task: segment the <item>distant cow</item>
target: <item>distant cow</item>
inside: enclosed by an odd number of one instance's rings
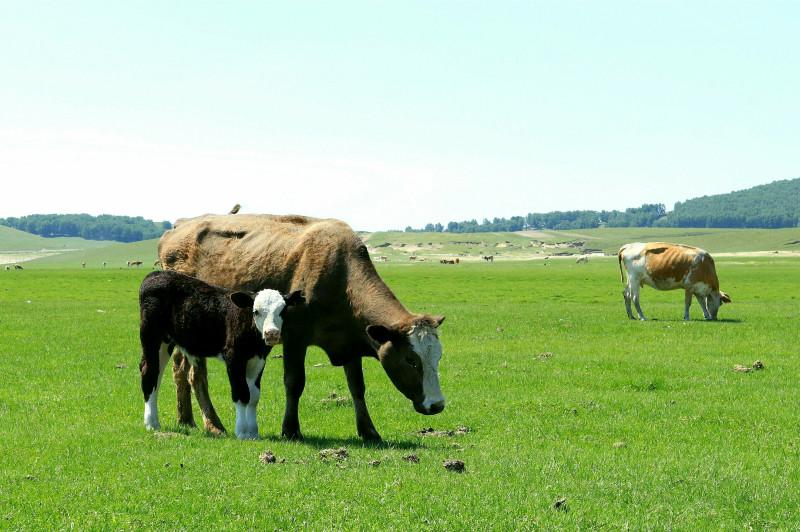
[[[81,263],[81,267],[85,269],[86,268],[86,264],[85,261],[82,261]]]
[[[494,256],[492,255],[490,256],[485,256],[481,257],[487,262],[493,262],[494,260]]]
[[[456,261],[452,259],[441,259],[440,262],[442,264],[456,264]]]
[[[725,293],[720,291],[714,262],[710,254],[702,249],[684,245],[655,242],[657,243],[633,243],[624,245],[617,253],[622,281],[625,282],[622,267],[624,263],[628,279],[623,294],[627,313],[630,319],[635,319],[631,309],[631,300],[635,306],[640,320],[645,320],[639,301],[639,292],[642,285],[646,284],[659,290],[668,290],[681,288],[685,289],[685,304],[684,319],[689,320],[689,310],[693,296],[697,299],[706,320],[716,320],[718,311],[722,303],[730,303],[732,299]]]
[[[102,268],[106,268],[107,264],[106,260],[105,262],[104,260],[102,263]]]
[[[158,389],[162,374],[174,346],[194,365],[198,357],[218,357],[226,363],[236,414],[236,436],[241,439],[258,438],[256,409],[260,396],[260,381],[266,358],[272,346],[280,343],[285,308],[304,301],[299,291],[285,297],[275,290],[261,290],[256,294],[234,291],[212,286],[198,279],[172,271],[151,272],[142,282],[139,295],[141,320],[140,333],[142,356],[140,364],[141,384],[145,402],[144,421],[146,429],[160,429],[157,408]]]
[[[142,265],[142,261],[140,260],[128,260],[127,262],[127,266],[130,267],[134,266],[139,267]]]
[[[6,271],[10,271],[11,269],[11,267],[7,265],[6,264],[5,269]]]
[[[589,260],[587,256],[581,256],[577,258],[576,263],[579,264],[588,264]]]
[[[22,265],[16,264],[14,266],[15,271],[16,270],[22,270],[24,269]]]

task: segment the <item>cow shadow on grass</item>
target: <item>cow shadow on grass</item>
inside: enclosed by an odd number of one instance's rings
[[[303,445],[317,449],[324,449],[338,447],[359,447],[381,449],[415,450],[426,447],[422,442],[410,440],[384,440],[376,442],[369,441],[365,441],[358,437],[339,438],[320,436],[306,436],[301,440],[295,440],[294,442],[299,445]],[[262,437],[261,441],[288,442],[289,440],[279,436],[270,434]]]
[[[710,324],[717,323],[741,323],[744,321],[739,319],[725,318],[719,318],[716,320],[706,320],[701,318],[697,319],[693,319],[687,322],[681,318],[666,319],[660,318],[649,318],[646,320],[651,322],[674,323],[696,323],[706,323]]]

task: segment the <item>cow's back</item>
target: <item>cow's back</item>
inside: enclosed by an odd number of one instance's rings
[[[207,215],[195,218],[178,220],[172,230],[165,232],[159,242],[159,255],[164,269],[172,269],[201,279],[209,283],[233,289],[257,290],[266,287],[286,291],[298,285],[311,292],[324,276],[333,277],[344,275],[343,266],[349,255],[356,252],[361,241],[348,225],[338,220],[313,218],[301,216],[251,215]]]

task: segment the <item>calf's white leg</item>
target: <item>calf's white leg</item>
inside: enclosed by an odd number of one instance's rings
[[[159,352],[159,367],[158,374],[154,388],[145,402],[144,413],[144,423],[147,430],[160,430],[160,425],[158,418],[158,410],[157,406],[158,396],[161,380],[166,365],[170,357],[167,344],[162,343]]]

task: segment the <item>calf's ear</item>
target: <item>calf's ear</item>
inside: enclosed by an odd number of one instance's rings
[[[391,340],[392,334],[391,330],[386,327],[379,325],[369,325],[366,329],[367,334],[371,339],[380,344],[386,343]]]
[[[732,301],[729,295],[723,292],[720,292],[721,300],[724,303],[731,303]]]
[[[283,295],[284,301],[285,299],[286,306],[290,306],[304,304],[306,300],[301,290],[297,290],[287,295]]]
[[[432,319],[434,323],[434,327],[438,328],[444,321],[446,316],[440,315],[436,316],[432,316]]]
[[[234,292],[229,295],[231,300],[237,307],[245,309],[248,308],[252,308],[254,303],[254,299],[252,295],[248,293],[244,292]]]

